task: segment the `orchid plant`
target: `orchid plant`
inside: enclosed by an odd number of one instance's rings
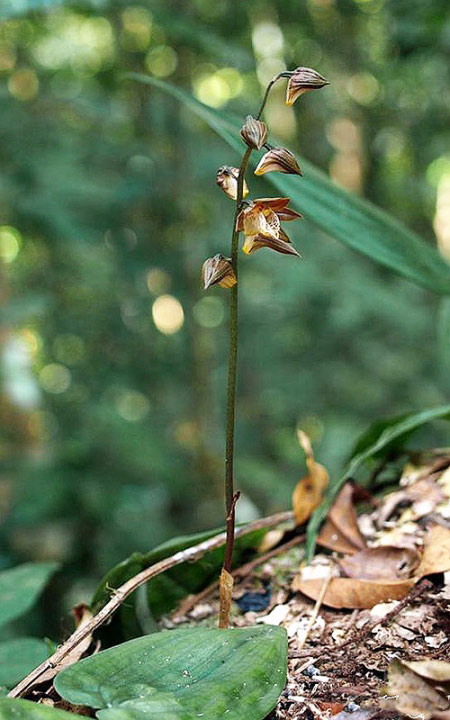
[[[302,172],[293,153],[285,147],[272,147],[267,141],[268,127],[261,119],[271,87],[282,78],[288,78],[286,104],[291,106],[303,93],[322,88],[328,84],[327,80],[311,68],[299,67],[294,70],[281,72],[269,82],[256,118],[249,115],[239,133],[246,146],[239,168],[226,166],[219,168],[216,178],[217,185],[235,202],[235,209],[231,245],[231,256],[227,258],[220,254],[206,260],[202,269],[203,284],[205,289],[215,285],[231,290],[229,330],[230,334],[228,374],[225,467],[226,531],[227,537],[224,561],[221,574],[219,627],[228,628],[233,584],[231,572],[235,527],[235,506],[240,494],[235,491],[233,463],[234,459],[235,416],[238,338],[238,254],[240,233],[244,233],[243,252],[249,255],[262,248],[267,248],[286,255],[300,256],[281,225],[281,221],[293,221],[303,217],[289,206],[290,198],[260,198],[249,201],[245,200],[250,192],[245,178],[252,150],[265,151],[254,172],[256,176],[270,172],[278,172],[301,176]]]

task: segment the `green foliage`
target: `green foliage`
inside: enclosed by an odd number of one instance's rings
[[[11,688],[48,657],[49,653],[47,644],[43,641],[35,638],[16,638],[0,643],[0,686]]]
[[[333,184],[327,176],[303,158],[299,159],[305,175],[300,182],[298,178],[275,173],[267,173],[266,180],[285,196],[291,198],[295,207],[301,211],[309,221],[345,244],[422,286],[442,294],[450,294],[450,269],[438,252],[386,213]],[[129,77],[141,82],[155,86],[174,96],[202,118],[234,149],[242,153],[242,147],[238,139],[242,121],[233,121],[225,115],[207,107],[181,89],[151,77],[136,74]],[[253,165],[258,163],[253,157]]]
[[[0,717],[4,720],[75,720],[82,717],[78,714],[55,709],[45,705],[36,703],[31,701],[18,699],[0,698]]]
[[[180,565],[154,578],[147,583],[147,594],[148,608],[154,619],[158,619],[164,614],[170,612],[187,594],[199,592],[217,577],[223,562],[224,548],[221,547],[208,553],[198,561]],[[222,530],[215,530],[171,539],[146,554],[135,553],[110,570],[101,581],[94,594],[91,604],[94,612],[98,611],[110,598],[114,588],[118,587],[142,570],[180,551],[209,539]],[[136,598],[134,594],[123,604],[106,629],[108,640],[116,642],[133,637],[142,633],[136,613]],[[236,539],[233,560],[235,565],[243,564],[247,555],[254,555],[266,531],[262,530],[248,534]]]
[[[436,200],[448,168],[449,127],[446,88],[449,84],[446,2],[299,2],[295,0],[237,3],[233,0],[68,2],[26,12],[28,1],[0,3],[2,11],[15,16],[0,24],[1,160],[0,256],[3,291],[0,318],[4,329],[0,362],[1,480],[0,568],[55,559],[64,565],[46,599],[20,620],[20,634],[60,639],[72,605],[91,596],[100,576],[136,551],[143,555],[169,537],[216,527],[223,521],[223,418],[227,341],[227,293],[218,289],[204,295],[199,279],[202,261],[219,250],[228,256],[233,205],[213,183],[216,169],[238,157],[200,118],[165,93],[125,79],[127,72],[158,75],[197,98],[214,102],[221,115],[241,120],[259,106],[262,82],[274,63],[294,67],[300,62],[318,68],[332,83],[325,91],[300,100],[294,111],[283,107],[282,90],[268,109],[272,134],[327,173],[338,186],[349,186],[347,172],[358,170],[354,191],[391,214],[432,246]],[[299,425],[309,432],[318,458],[337,476],[360,430],[378,417],[447,403],[448,371],[436,342],[440,298],[330,237],[309,220],[292,224],[293,239],[304,260],[295,262],[266,251],[242,260],[236,478],[243,495],[238,507],[242,521],[289,507],[292,489],[304,470],[294,428]],[[170,336],[160,331],[151,316],[155,301],[168,292],[184,309],[184,325]],[[275,193],[265,180],[250,179],[253,196]],[[429,443],[448,443],[437,423]],[[448,333],[441,313],[442,349]],[[2,641],[13,631],[4,625]]]
[[[440,407],[375,422],[359,439],[355,446],[350,460],[344,473],[339,480],[331,484],[329,492],[325,501],[313,514],[308,525],[307,533],[306,556],[310,560],[314,552],[317,534],[320,527],[341,487],[349,480],[355,477],[356,473],[366,461],[381,454],[386,455],[394,448],[398,451],[413,432],[422,426],[437,420],[450,420],[450,404]]]
[[[22,615],[31,608],[51,576],[59,566],[55,563],[45,563],[37,564],[27,563],[20,566],[0,572],[0,626]]]
[[[98,717],[107,720],[139,720],[144,717],[152,720],[163,716],[168,720],[194,720],[200,716],[207,720],[212,720],[226,713],[230,720],[263,720],[273,708],[285,683],[287,658],[287,638],[284,629],[276,627],[261,627],[227,630],[183,630],[166,632],[133,640],[88,658],[61,672],[54,682],[58,693],[69,702],[99,708]]]

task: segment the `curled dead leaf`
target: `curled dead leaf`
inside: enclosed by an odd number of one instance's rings
[[[427,659],[420,661],[410,661],[412,662],[403,661],[403,664],[408,668],[425,679],[442,684],[450,683],[450,663],[442,660]]]
[[[355,578],[372,580],[391,579],[401,579],[410,578],[419,564],[420,559],[419,555],[415,550],[408,548],[400,548],[392,546],[378,546],[363,550],[349,557],[346,557],[339,561],[341,568],[348,577]]]
[[[219,624],[219,628],[228,628],[229,624],[229,617],[232,601],[232,593],[234,580],[232,575],[224,568],[222,568],[220,579],[220,601]]]
[[[398,712],[407,716],[416,718],[420,717],[426,720],[435,716],[439,713],[448,709],[449,702],[446,696],[431,684],[429,680],[412,670],[411,666],[428,663],[408,663],[396,661],[389,666],[388,673],[388,682],[384,690],[385,694],[390,698],[389,708],[395,707]]]
[[[366,544],[358,527],[356,511],[353,502],[353,488],[351,483],[346,483],[341,490],[329,512],[327,520],[319,534],[317,542],[328,549],[351,554],[365,548]]]
[[[427,575],[443,572],[450,570],[450,529],[444,527],[440,525],[434,525],[429,531],[424,544],[424,549],[421,561],[416,571],[416,577],[419,579]]]
[[[323,604],[338,609],[371,609],[374,605],[394,600],[400,600],[404,598],[414,584],[414,579],[409,579],[390,581],[373,581],[349,578],[332,578],[323,597]],[[301,592],[311,599],[315,600],[319,597],[323,584],[323,579],[315,579],[303,580],[298,576],[293,580],[292,589]]]
[[[325,467],[315,461],[309,437],[304,431],[298,430],[298,440],[305,453],[308,472],[297,484],[294,490],[292,498],[293,507],[295,522],[297,526],[302,525],[308,520],[314,510],[319,506],[323,499],[325,491],[329,483],[329,476]]]

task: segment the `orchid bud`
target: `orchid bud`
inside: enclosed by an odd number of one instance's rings
[[[302,175],[299,165],[293,153],[289,150],[285,148],[274,148],[265,153],[254,172],[255,175],[262,175],[268,172],[275,171],[287,174],[293,174]]]
[[[202,279],[205,290],[214,285],[219,285],[220,287],[229,288],[233,287],[237,282],[236,276],[231,263],[230,259],[226,258],[220,254],[216,254],[215,256],[206,260],[202,267]]]
[[[216,184],[225,192],[227,196],[234,200],[237,200],[237,189],[238,185],[239,169],[231,166],[221,166],[216,175]],[[249,190],[247,184],[244,179],[243,186],[243,197],[248,196]]]
[[[256,119],[249,115],[247,116],[246,121],[240,132],[242,138],[247,145],[251,148],[260,150],[265,143],[267,136],[267,127],[265,123]]]
[[[298,67],[289,74],[289,79],[287,87],[286,104],[290,106],[294,103],[297,98],[304,93],[312,90],[319,89],[329,84],[329,83],[326,79],[313,69],[302,67]]]

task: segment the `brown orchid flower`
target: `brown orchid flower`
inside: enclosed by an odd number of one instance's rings
[[[268,172],[275,171],[287,174],[293,174],[302,175],[299,165],[294,155],[289,149],[279,147],[281,148],[272,148],[262,157],[254,172],[255,175],[262,175]]]
[[[288,254],[300,257],[300,255],[291,243],[290,239],[284,234],[288,240],[282,239],[281,235],[279,238],[266,238],[259,235],[246,236],[242,249],[245,254],[249,255],[259,249],[266,247],[277,252],[284,254]]]
[[[206,260],[202,267],[202,277],[204,288],[205,290],[214,285],[219,285],[220,287],[229,288],[233,287],[237,282],[236,276],[231,263],[230,259],[226,258],[221,254],[216,254],[215,256]]]
[[[298,67],[289,74],[289,79],[287,87],[286,104],[291,106],[299,96],[309,91],[319,89],[329,84],[327,80],[316,71],[310,68],[302,67]]]
[[[240,212],[237,219],[237,230],[244,232],[245,238],[243,249],[244,253],[249,254],[262,247],[268,247],[278,252],[289,254],[298,255],[297,251],[293,248],[287,235],[281,227],[281,220],[294,220],[303,216],[286,206],[290,203],[290,198],[257,198]]]
[[[238,183],[239,169],[231,166],[221,166],[217,172],[216,177],[216,183],[231,199],[236,200],[237,196],[237,187]],[[247,196],[249,192],[247,184],[244,179],[243,192],[243,197]]]

